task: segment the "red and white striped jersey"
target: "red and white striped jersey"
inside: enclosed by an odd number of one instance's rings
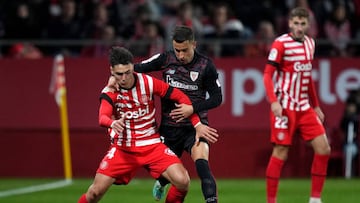
[[[310,108],[310,101],[318,98],[308,98],[312,96],[313,84],[311,73],[312,69],[312,62],[314,55],[315,47],[315,43],[313,39],[305,35],[305,40],[302,42],[294,40],[289,34],[285,34],[275,39],[268,57],[268,62],[278,68],[274,75],[274,89],[277,99],[284,109],[288,109],[298,111],[304,111]]]
[[[112,143],[128,150],[133,151],[138,147],[160,143],[160,136],[157,130],[157,127],[155,115],[155,108],[154,95],[167,98],[175,101],[178,103],[191,104],[190,100],[184,93],[177,89],[171,87],[166,83],[160,80],[145,74],[134,73],[135,83],[133,87],[129,89],[122,89],[114,92],[106,86],[102,91],[101,97],[101,103],[99,113],[99,123],[101,126],[108,127],[108,131],[111,138]],[[110,127],[113,121],[124,117],[124,131],[118,134]],[[200,122],[200,118],[195,113],[189,118],[195,127]]]
[[[102,92],[109,96],[113,103],[113,107],[115,111],[113,114],[116,117],[113,119],[119,119],[124,116],[125,129],[122,133],[118,134],[111,128],[108,129],[113,143],[119,146],[129,147],[144,146],[152,144],[159,143],[160,141],[159,135],[156,129],[155,110],[153,95],[154,93],[154,81],[152,77],[142,74],[136,74],[137,81],[134,87],[128,90],[124,89],[120,89],[120,91],[114,92],[109,91],[107,87],[104,88]]]

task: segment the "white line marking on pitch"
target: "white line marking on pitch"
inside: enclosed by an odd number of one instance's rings
[[[23,194],[36,192],[46,190],[54,189],[67,186],[72,184],[72,180],[64,180],[60,181],[57,181],[57,182],[39,185],[32,186],[21,188],[8,190],[4,191],[0,191],[0,198],[9,196]]]

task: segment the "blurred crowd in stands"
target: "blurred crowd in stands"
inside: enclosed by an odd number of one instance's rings
[[[338,57],[349,57],[360,56],[360,0],[231,0],[227,1],[211,0],[86,0],[20,0],[14,1],[0,0],[0,57],[27,58],[37,58],[62,53],[68,56],[99,57],[105,57],[111,45],[121,45],[127,47],[137,56],[150,56],[170,48],[171,30],[177,25],[185,25],[190,26],[195,30],[199,51],[214,57],[238,56],[247,57],[266,57],[274,37],[287,32],[287,15],[289,10],[297,6],[307,7],[311,13],[311,28],[308,34],[317,40],[317,56]]]

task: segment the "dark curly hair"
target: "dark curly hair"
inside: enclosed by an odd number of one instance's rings
[[[112,67],[113,67],[116,65],[120,64],[124,65],[128,64],[133,63],[133,56],[131,52],[125,48],[123,47],[115,46],[110,49],[109,58],[109,62]]]

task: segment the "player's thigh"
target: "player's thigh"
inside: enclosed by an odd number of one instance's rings
[[[128,184],[132,178],[133,178],[136,173],[136,171],[140,166],[136,158],[133,154],[129,153],[127,153],[121,150],[114,146],[111,146],[107,153],[99,165],[97,172],[98,174],[102,174],[106,176],[115,178],[115,184]]]
[[[325,134],[325,130],[323,125],[316,113],[313,109],[310,109],[305,112],[299,112],[298,120],[298,124],[301,136],[305,141],[309,141],[314,139],[319,136],[321,136]]]
[[[162,174],[162,176],[166,178],[174,185],[178,188],[185,189],[187,189],[189,185],[190,181],[190,178],[187,171],[183,165],[184,164],[178,163],[177,163],[170,165]]]
[[[142,157],[141,160],[142,165],[146,166],[152,177],[157,178],[161,176],[165,171],[167,171],[170,166],[174,164],[181,164],[181,161],[171,149],[164,144],[160,143],[155,146],[151,152],[145,156]]]
[[[325,154],[330,154],[330,146],[328,142],[327,138],[325,134],[316,137],[310,142],[313,148],[315,153],[318,154],[327,155]]]

